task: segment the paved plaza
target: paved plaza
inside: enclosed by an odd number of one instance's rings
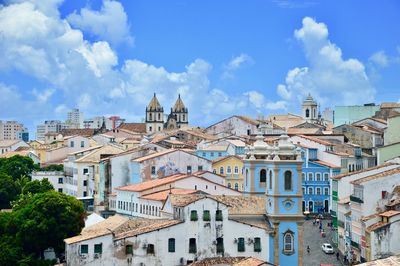
[[[313,225],[313,220],[311,219],[305,221],[304,225],[303,246],[304,266],[318,266],[322,264],[342,265],[336,258],[337,249],[334,247],[335,254],[326,254],[322,251],[321,247],[323,243],[331,243],[332,230],[327,227],[327,223],[331,220],[322,220],[322,226],[326,233],[326,237],[321,237],[318,225]],[[310,248],[310,254],[307,254],[307,246],[311,247]]]

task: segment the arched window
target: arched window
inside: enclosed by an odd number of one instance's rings
[[[324,173],[324,181],[329,181],[329,173]]]
[[[231,166],[227,166],[227,174],[231,174]]]
[[[223,175],[224,173],[224,169],[221,165],[220,170],[220,174]]]
[[[284,189],[287,190],[291,190],[293,189],[292,182],[292,172],[290,171],[286,171],[284,174]]]
[[[306,114],[306,118],[308,118],[310,116],[310,112],[309,109],[306,109],[306,113],[304,114]]]
[[[234,169],[234,174],[238,174],[239,172],[238,166],[235,166]]]
[[[272,171],[269,171],[269,189],[272,189],[272,185],[273,179],[272,181],[273,178]]]
[[[308,173],[308,181],[313,181],[313,173]]]
[[[149,120],[152,121],[152,113],[149,113]]]
[[[231,183],[228,183],[228,188],[231,188]]]
[[[238,190],[238,183],[235,183],[235,190]]]
[[[316,180],[317,181],[321,181],[321,173],[317,173],[315,174]]]
[[[284,240],[283,247],[283,252],[286,254],[290,253],[289,254],[294,252],[294,244],[293,246],[294,239],[293,232],[289,231],[288,231],[284,233],[283,242]]]
[[[260,172],[260,183],[265,183],[266,181],[266,170],[264,169],[263,168]]]

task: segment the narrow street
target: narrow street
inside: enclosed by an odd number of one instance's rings
[[[321,247],[323,243],[328,243],[333,244],[330,242],[332,233],[331,229],[327,227],[328,220],[322,220],[323,229],[325,230],[326,236],[321,238],[318,225],[313,225],[313,220],[311,219],[305,221],[304,225],[303,246],[304,262],[304,266],[318,266],[321,264],[343,265],[336,259],[336,254],[337,250],[334,249],[335,254],[326,254],[323,252]],[[307,246],[311,247],[310,248],[310,254],[307,254]]]

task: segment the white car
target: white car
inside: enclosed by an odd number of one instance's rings
[[[333,254],[334,252],[334,250],[332,246],[330,245],[332,244],[327,243],[323,243],[321,247],[323,251],[327,254]]]

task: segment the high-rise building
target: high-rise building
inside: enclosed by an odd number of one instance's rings
[[[44,123],[37,126],[36,136],[36,140],[46,141],[45,140],[45,134],[48,133],[55,133],[59,132],[64,129],[68,126],[64,123],[58,120],[48,120],[44,122]]]
[[[18,136],[18,132],[23,131],[27,131],[23,124],[16,121],[4,121],[0,120],[0,140],[15,140],[19,139]]]
[[[84,117],[82,112],[78,111],[80,110],[76,108],[67,113],[67,118],[66,123],[69,128],[83,128]]]

